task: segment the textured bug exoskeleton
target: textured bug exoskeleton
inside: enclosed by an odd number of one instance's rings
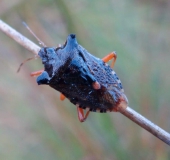
[[[40,50],[38,54],[42,60],[42,62],[44,65],[44,70],[41,75],[37,77],[37,83],[40,85],[48,85],[55,89],[59,91],[64,95],[74,104],[80,108],[84,109],[89,108],[89,111],[95,112],[99,112],[103,113],[109,111],[118,111],[120,107],[126,108],[128,101],[125,94],[120,80],[110,66],[102,60],[92,55],[80,45],[78,43],[74,34],[70,34],[67,39],[65,44],[57,48],[49,47],[45,47]]]

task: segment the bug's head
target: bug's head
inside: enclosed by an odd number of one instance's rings
[[[69,64],[69,61],[75,56],[77,49],[78,44],[76,38],[75,34],[70,34],[67,38],[66,43],[56,48],[52,47],[42,47],[39,52],[38,54],[41,59],[45,69],[50,75],[55,72],[61,67]]]
[[[41,49],[38,54],[42,60],[42,62],[45,66],[48,62],[50,64],[54,63],[55,60],[60,61],[60,60],[64,61],[65,58],[71,56],[72,54],[75,50],[78,45],[76,38],[76,35],[74,34],[70,34],[67,38],[66,42],[63,45],[56,48],[52,47],[45,47],[41,48]]]
[[[67,55],[72,54],[73,51],[77,48],[78,44],[76,39],[76,35],[74,34],[70,34],[67,38],[66,42],[63,45],[56,48],[52,47],[45,47],[41,48],[41,49],[38,54],[42,60],[42,63],[45,64],[50,61],[52,61],[56,60],[57,57],[62,60],[64,59],[61,59],[62,57]]]
[[[38,54],[39,55],[41,59],[43,64],[45,65],[45,64],[55,60],[57,56],[55,50],[55,48],[49,47],[44,47],[42,48],[41,48]]]
[[[72,34],[68,35],[68,36],[65,43],[61,46],[57,48],[56,47],[56,52],[60,57],[60,54],[62,58],[70,57],[74,54],[76,50],[78,45],[77,41],[76,36],[75,34]]]
[[[68,52],[76,48],[78,45],[77,41],[76,36],[75,34],[71,34],[68,36],[63,49],[67,50]]]
[[[56,49],[52,47],[45,47],[41,48],[38,54],[42,61],[43,66],[44,64],[44,69],[49,76],[52,77],[54,75],[55,69],[58,65],[59,59],[58,61],[58,57],[56,53]]]

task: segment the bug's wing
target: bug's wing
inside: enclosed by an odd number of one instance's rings
[[[100,59],[92,55],[86,50],[81,46],[79,46],[79,50],[84,58],[83,58],[86,64],[90,71],[90,72],[96,79],[100,84],[101,85],[103,90],[105,90],[103,95],[102,98],[106,103],[113,104],[111,105],[115,108],[122,102],[127,106],[128,101],[124,92],[121,81],[120,80],[117,75],[111,68],[108,64],[104,62]]]
[[[96,78],[98,82],[109,90],[112,90],[113,88],[117,88],[118,91],[123,92],[124,92],[121,81],[120,80],[117,75],[111,68],[108,64],[104,62],[100,59],[92,55],[86,50],[81,46],[79,46],[79,49],[82,55],[84,60],[92,75]]]

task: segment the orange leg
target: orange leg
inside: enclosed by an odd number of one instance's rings
[[[77,104],[77,108],[78,116],[80,122],[84,122],[87,118],[90,112],[90,110],[87,111],[84,117],[84,112],[82,108],[80,108]]]
[[[45,70],[41,69],[43,70],[36,71],[31,73],[30,76],[38,76]]]
[[[43,70],[36,71],[31,73],[30,76],[39,76],[41,74],[43,74],[41,73],[45,70],[41,69]],[[60,99],[61,100],[63,101],[65,98],[65,97],[61,92]]]
[[[106,63],[113,58],[113,60],[111,64],[111,68],[113,68],[116,61],[117,56],[116,53],[117,52],[112,52],[110,53],[102,59],[105,63]]]
[[[61,92],[60,97],[61,102],[62,101],[66,98]]]

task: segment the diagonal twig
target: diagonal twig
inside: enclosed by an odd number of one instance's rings
[[[129,107],[128,107],[125,109],[122,108],[118,111],[122,114],[140,126],[145,129],[156,137],[163,141],[165,143],[169,145],[170,145],[170,134],[164,130],[147,119]],[[40,47],[35,44],[31,41],[15,30],[1,20],[0,21],[0,30],[1,30],[6,34],[17,42],[24,47],[30,51],[37,55],[40,49]]]
[[[32,52],[33,53],[37,55],[40,49],[40,47],[25,37],[14,29],[5,23],[0,19],[0,30],[2,31],[17,42],[25,48]]]
[[[158,126],[153,123],[149,120],[140,114],[138,113],[128,106],[126,109],[122,109],[118,111],[137,124],[151,133],[156,137],[158,138],[167,144],[170,145],[170,134]]]

